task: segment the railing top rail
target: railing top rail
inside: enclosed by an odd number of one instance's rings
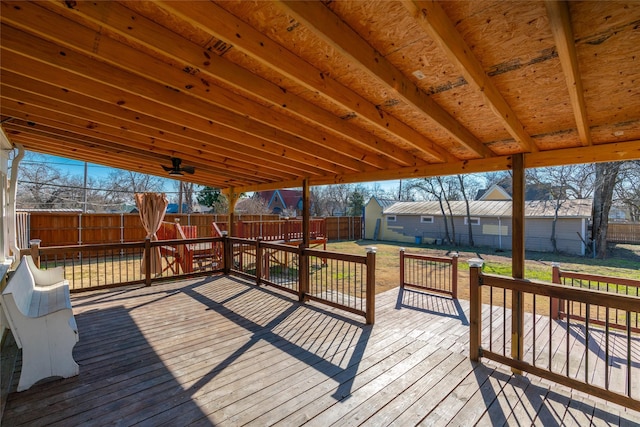
[[[404,257],[407,258],[418,259],[430,261],[442,262],[451,264],[453,261],[453,257],[441,256],[434,256],[421,254],[411,253],[404,252]]]
[[[310,256],[321,258],[332,259],[359,263],[366,264],[367,260],[367,257],[362,255],[358,255],[339,253],[316,249],[304,249],[304,253]]]
[[[608,276],[574,272],[572,271],[565,271],[560,269],[560,276],[567,278],[585,280],[604,283],[637,287],[640,287],[640,280],[630,279],[626,278],[612,277]]]
[[[592,289],[588,289],[572,287],[535,280],[521,279],[511,278],[497,275],[480,273],[481,285],[487,285],[500,288],[526,292],[560,299],[564,299],[596,305],[607,306],[614,308],[635,312],[639,311],[640,305],[640,297],[630,295],[618,294]]]
[[[86,244],[80,245],[58,246],[39,246],[39,252],[43,254],[52,254],[73,251],[80,251],[103,250],[116,249],[139,248],[143,248],[145,244],[143,240],[138,242],[111,243],[103,244]],[[29,249],[24,250],[29,252]]]
[[[287,244],[274,243],[266,241],[261,241],[260,243],[260,247],[262,248],[280,250],[286,252],[295,253],[299,253],[300,251],[299,247],[298,246],[286,245]]]

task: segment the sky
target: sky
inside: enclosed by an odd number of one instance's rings
[[[85,162],[55,156],[36,153],[28,153],[35,156],[33,160],[42,161],[56,168],[63,170],[70,175],[84,177],[84,168]],[[105,166],[88,163],[87,168],[88,177],[93,178],[97,180],[101,180],[109,176],[109,173],[116,169]],[[384,191],[397,191],[399,183],[398,179],[397,180],[381,181],[377,182]],[[175,180],[170,179],[166,179],[165,187],[162,189],[167,193],[171,193],[176,192]],[[371,188],[375,185],[374,181],[362,184]],[[31,161],[29,158],[25,158],[22,162]]]

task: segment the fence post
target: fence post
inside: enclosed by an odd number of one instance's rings
[[[229,239],[228,232],[226,231],[221,231],[223,239],[223,243],[224,265],[223,269],[225,275],[229,275],[230,273],[232,262],[232,245]]]
[[[144,258],[145,262],[144,266],[145,276],[145,286],[151,286],[151,241],[149,237],[145,238],[144,254]]]
[[[262,237],[257,237],[255,242],[256,246],[256,262],[255,260],[256,268],[256,285],[261,285],[262,275],[263,252],[263,250],[261,245]]]
[[[33,239],[29,241],[30,247],[30,254],[36,266],[36,267],[40,268],[40,255],[39,251],[41,240],[39,239]]]
[[[452,297],[457,300],[458,280],[458,261],[459,255],[456,251],[456,253],[452,254],[452,273],[451,271],[452,276],[451,280],[452,286]]]
[[[377,247],[367,247],[367,261],[366,296],[366,324],[374,324],[375,320],[375,264]]]
[[[470,359],[473,361],[479,361],[481,356],[481,348],[480,344],[481,340],[482,320],[482,305],[481,288],[482,282],[481,271],[484,261],[477,258],[473,258],[468,261],[470,269],[470,350]]]
[[[405,248],[400,248],[400,285],[401,289],[404,289],[405,285]]]
[[[301,244],[299,247],[299,269],[298,273],[299,277],[299,301],[303,303],[306,299],[306,296],[309,291],[309,256],[305,244]]]
[[[557,298],[551,298],[550,305],[550,317],[555,320],[559,319],[560,300]],[[557,284],[561,284],[560,269],[560,264],[557,262],[552,262],[552,283]]]

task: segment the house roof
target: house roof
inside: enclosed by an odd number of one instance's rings
[[[383,210],[384,215],[418,215],[441,216],[442,212],[438,201],[424,201],[422,202],[398,202]],[[480,217],[512,217],[512,201],[469,201],[471,216]],[[561,217],[589,218],[592,212],[592,199],[587,199],[564,200],[557,214]],[[555,206],[552,200],[525,201],[525,216],[531,218],[555,217]],[[464,201],[450,201],[452,216],[466,216],[466,205]],[[449,216],[449,209],[445,203],[445,210]]]
[[[257,192],[257,196],[268,202],[270,207],[275,200],[279,200],[285,208],[296,207],[302,197],[302,190],[293,190],[282,189],[278,190]]]
[[[552,2],[492,0],[421,2],[347,0],[330,2],[195,1],[191,2],[2,2],[0,122],[10,141],[29,150],[162,176],[174,156],[195,167],[195,174],[179,178],[196,183],[243,192],[300,186],[305,178],[312,185],[370,181],[511,169],[513,154],[524,153],[526,167],[640,158],[640,32],[640,2]]]
[[[397,202],[399,202],[397,200],[393,199],[381,198],[374,196],[370,198],[369,202],[366,203],[368,204],[372,202],[372,201],[376,201],[376,202],[379,206],[383,208],[383,210],[391,206]]]

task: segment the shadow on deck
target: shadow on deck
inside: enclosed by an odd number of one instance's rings
[[[368,326],[353,318],[310,304],[301,305],[285,294],[222,275],[204,279],[167,283],[147,288],[132,288],[73,295],[73,305],[81,337],[73,353],[80,366],[80,376],[38,384],[26,392],[10,394],[2,421],[6,425],[103,425],[107,424],[234,425],[363,425],[454,425],[519,423],[544,425],[581,424],[631,425],[640,422],[640,414],[530,376],[515,376],[505,367],[493,363],[477,364],[468,361],[468,302],[398,288],[377,296],[376,325]]]

